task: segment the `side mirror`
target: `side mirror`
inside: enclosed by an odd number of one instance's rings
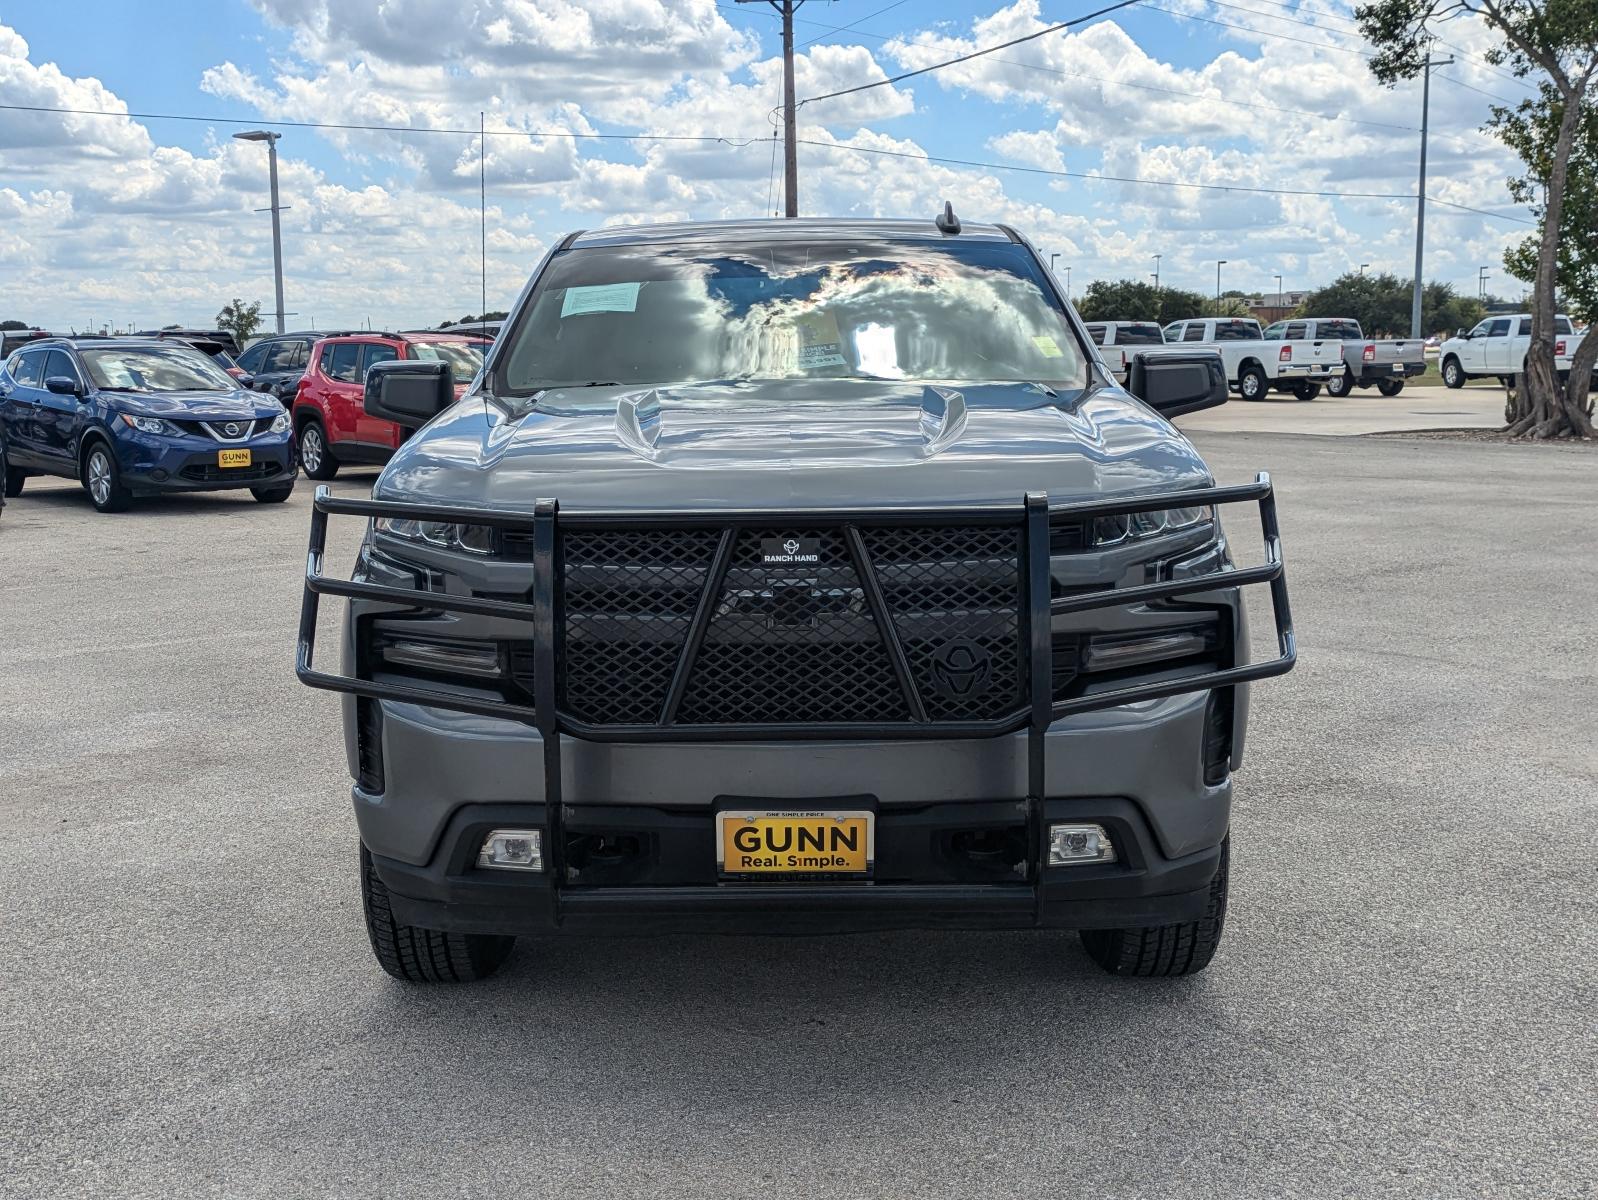
[[[253,390],[254,384],[254,376],[247,372],[236,377],[236,383],[238,387],[242,389]]]
[[[407,428],[421,427],[455,401],[453,377],[448,364],[441,361],[415,360],[392,360],[375,364],[368,369],[364,385],[364,410],[369,415],[390,421]]]
[[[50,393],[76,396],[81,395],[81,389],[77,381],[69,377],[55,376],[45,379],[45,387]]]
[[[1130,367],[1127,387],[1130,392],[1167,419],[1224,404],[1230,396],[1222,360],[1217,350],[1190,350],[1158,350],[1140,351],[1134,357]]]
[[[1457,328],[1454,334],[1454,337],[1459,338],[1464,338],[1468,337],[1467,331],[1462,328]]]

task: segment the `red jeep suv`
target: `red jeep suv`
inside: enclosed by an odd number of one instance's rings
[[[399,359],[443,360],[449,364],[459,396],[477,373],[490,342],[484,338],[422,331],[401,333],[379,332],[341,334],[322,338],[313,345],[304,374],[298,384],[292,407],[301,465],[308,477],[319,480],[332,479],[342,464],[380,464],[386,462],[408,434],[406,430],[388,421],[372,417],[364,411],[364,378],[373,363]]]

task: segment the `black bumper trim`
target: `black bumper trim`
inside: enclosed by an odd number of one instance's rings
[[[399,921],[424,928],[477,933],[640,935],[698,933],[806,935],[916,928],[979,929],[1046,929],[1116,928],[1177,923],[1202,917],[1221,852],[1219,845],[1175,860],[1161,856],[1138,806],[1123,798],[1048,800],[1037,822],[1095,820],[1107,826],[1120,854],[1115,864],[1035,869],[1032,881],[844,883],[823,881],[596,887],[556,885],[555,874],[481,871],[473,864],[483,835],[492,827],[551,828],[542,805],[473,805],[457,810],[430,864],[418,865],[374,855],[373,861]],[[1013,808],[1015,801],[941,805],[904,814],[906,829],[922,830],[926,811],[960,812]],[[703,819],[706,836],[703,855],[710,858],[708,810],[704,813],[660,813],[662,827]],[[603,807],[589,805],[567,828],[592,828]],[[636,824],[639,809],[616,809],[625,826]]]

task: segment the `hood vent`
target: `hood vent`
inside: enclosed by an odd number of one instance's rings
[[[923,453],[929,457],[936,455],[958,440],[963,435],[967,421],[967,406],[963,395],[957,390],[928,385],[923,391],[920,419],[920,428],[924,444]]]

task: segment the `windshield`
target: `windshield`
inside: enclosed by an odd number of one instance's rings
[[[467,381],[475,377],[482,364],[483,358],[482,347],[468,343],[412,342],[410,349],[412,358],[430,361],[444,361],[450,368],[453,379],[457,383]]]
[[[189,347],[164,346],[160,347],[114,347],[80,348],[79,353],[92,380],[101,389],[146,392],[172,392],[194,390],[231,390],[236,386],[230,377],[199,352]]]
[[[520,314],[505,354],[501,390],[510,394],[588,384],[657,385],[756,379],[885,379],[915,381],[1026,381],[1085,387],[1084,355],[1032,256],[1020,245],[1008,242],[885,240],[802,243],[785,240],[717,248],[695,243],[601,247],[559,253],[541,278],[532,304]]]

